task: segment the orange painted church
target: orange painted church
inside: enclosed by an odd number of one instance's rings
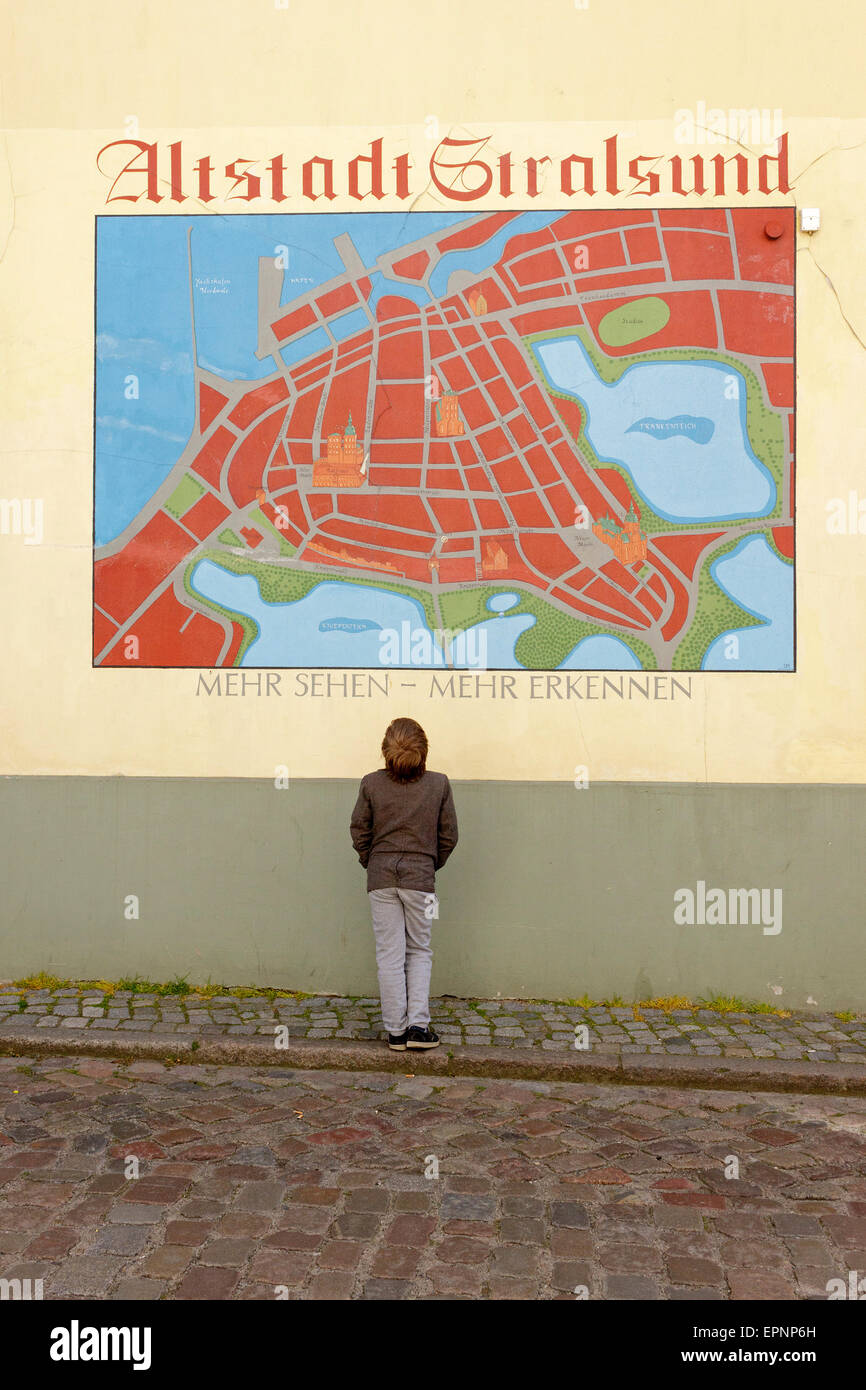
[[[361,487],[365,481],[364,454],[363,446],[358,440],[350,411],[347,425],[343,433],[336,431],[327,436],[326,455],[316,460],[313,466],[313,487]]]

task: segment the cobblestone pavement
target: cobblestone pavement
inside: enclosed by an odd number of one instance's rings
[[[182,1065],[56,1057],[0,1059],[0,1278],[42,1278],[45,1298],[140,1299],[572,1299],[583,1294],[595,1299],[826,1299],[828,1280],[866,1271],[866,1103],[863,1099],[381,1074]],[[733,1155],[740,1162],[739,1178],[726,1178]]]
[[[866,1017],[844,1022],[831,1014],[794,1014],[787,1019],[768,1014],[718,1013],[704,1009],[671,1011],[639,1007],[638,1019],[632,1006],[583,1008],[555,1003],[438,998],[430,1001],[434,1025],[447,1049],[467,1044],[558,1051],[574,1048],[576,1025],[586,1025],[588,1049],[595,1054],[667,1053],[675,1055],[861,1062],[866,1066]],[[145,1033],[235,1037],[273,1035],[275,1024],[285,1024],[290,1037],[316,1039],[374,1039],[383,1035],[378,999],[322,996],[301,999],[253,997],[162,996],[119,991],[109,997],[99,992],[74,989],[22,991],[5,985],[0,988],[0,1036],[31,1029]]]

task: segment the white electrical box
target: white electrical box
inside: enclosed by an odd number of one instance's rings
[[[802,232],[813,232],[818,230],[820,226],[820,208],[804,208],[800,209],[800,227]]]

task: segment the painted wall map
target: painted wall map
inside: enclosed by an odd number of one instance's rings
[[[99,666],[731,670],[794,670],[794,209],[713,210],[99,217],[97,221],[93,664]]]

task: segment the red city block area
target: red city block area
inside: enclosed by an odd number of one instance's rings
[[[424,363],[423,340],[420,327],[413,330],[384,338],[380,346],[378,368],[379,379],[421,379],[424,375]]]
[[[185,527],[191,531],[202,540],[218,528],[229,514],[229,509],[213,494],[207,493],[185,513],[183,520]]]
[[[704,230],[723,233],[727,231],[726,213],[721,210],[706,210],[702,211],[689,209],[687,213],[680,209],[659,209],[657,215],[662,228],[674,227],[682,230],[697,231]]]
[[[664,241],[672,276],[677,280],[690,280],[703,278],[716,279],[731,279],[733,275],[733,262],[729,238],[691,231],[685,232],[671,229],[665,232]]]
[[[712,542],[720,538],[723,532],[701,533],[694,535],[681,533],[665,537],[654,537],[654,546],[664,554],[675,565],[682,575],[692,578],[703,553]]]
[[[473,226],[445,236],[438,243],[440,252],[468,249],[481,245],[492,237],[502,228],[515,218],[518,213],[492,213]]]
[[[795,250],[795,209],[787,207],[770,209],[736,209],[732,213],[740,275],[742,279],[791,285],[793,281],[793,269]],[[768,229],[774,231],[781,227],[781,235],[768,236]]]
[[[623,475],[615,469],[601,469],[597,470],[596,476],[603,482],[605,486],[614,496],[623,509],[627,510],[629,505],[633,500],[631,490],[628,483]]]
[[[199,431],[204,434],[226,403],[228,398],[205,383],[201,383],[199,397]]]
[[[475,523],[469,503],[458,498],[434,498],[430,502],[431,509],[445,534],[452,532],[461,532],[472,533],[475,529]]]
[[[235,506],[247,505],[256,498],[256,493],[262,486],[270,455],[286,413],[285,408],[269,416],[253,429],[238,447],[233,457],[229,472],[229,493]]]
[[[309,305],[305,305],[300,308],[282,317],[273,323],[272,327],[276,338],[280,341],[285,341],[316,323],[315,313]]]
[[[793,363],[764,363],[762,369],[770,401],[775,405],[789,407],[794,405],[794,370]]]
[[[193,547],[194,541],[165,513],[159,510],[118,554],[95,562],[95,603],[120,623],[128,618],[174,569]]]
[[[417,436],[417,431],[419,412],[423,410],[424,390],[422,384],[412,385],[389,384],[377,388],[375,402],[375,414],[373,432],[375,438],[396,438]]]
[[[312,433],[323,388],[319,385],[301,394],[292,411],[287,427],[287,437],[292,440],[304,441],[309,440]]]
[[[165,590],[115,643],[101,664],[116,667],[151,666],[162,667],[185,666],[213,666],[225,641],[225,632],[220,624],[200,614],[191,615],[191,610],[179,602],[171,590]]]
[[[633,228],[624,232],[629,259],[632,263],[653,262],[660,259],[661,253],[658,237],[654,228]]]
[[[794,307],[792,296],[767,292],[719,290],[718,295],[726,348],[730,350],[777,357],[791,354],[793,349]]]
[[[323,296],[316,301],[319,310],[324,319],[338,314],[356,305],[357,299],[354,288],[350,283],[338,288]]]
[[[236,441],[237,436],[225,427],[219,427],[196,456],[191,465],[192,470],[200,476],[214,488],[219,490],[222,467],[229,450]]]
[[[403,278],[413,280],[421,280],[424,276],[430,261],[429,253],[421,251],[392,263],[392,271]]]
[[[527,559],[532,566],[546,576],[552,579],[558,578],[577,566],[577,560],[574,551],[557,535],[552,532],[548,534],[528,534],[522,538],[522,548]]]
[[[267,409],[285,399],[288,394],[288,388],[284,379],[279,378],[247,393],[230,414],[229,419],[241,428],[245,428]]]
[[[429,514],[422,500],[418,497],[380,494],[374,496],[353,494],[347,491],[339,494],[339,511],[344,514],[360,518],[366,518],[398,528],[432,533],[434,528]]]
[[[384,295],[378,302],[376,308],[376,317],[381,324],[391,320],[405,319],[410,321],[418,318],[418,311],[413,301],[402,296],[395,295]]]
[[[363,431],[364,425],[369,374],[369,366],[365,363],[339,373],[332,378],[322,423],[322,435],[325,439],[334,431],[341,433],[348,425],[350,414],[354,423],[354,429]]]

